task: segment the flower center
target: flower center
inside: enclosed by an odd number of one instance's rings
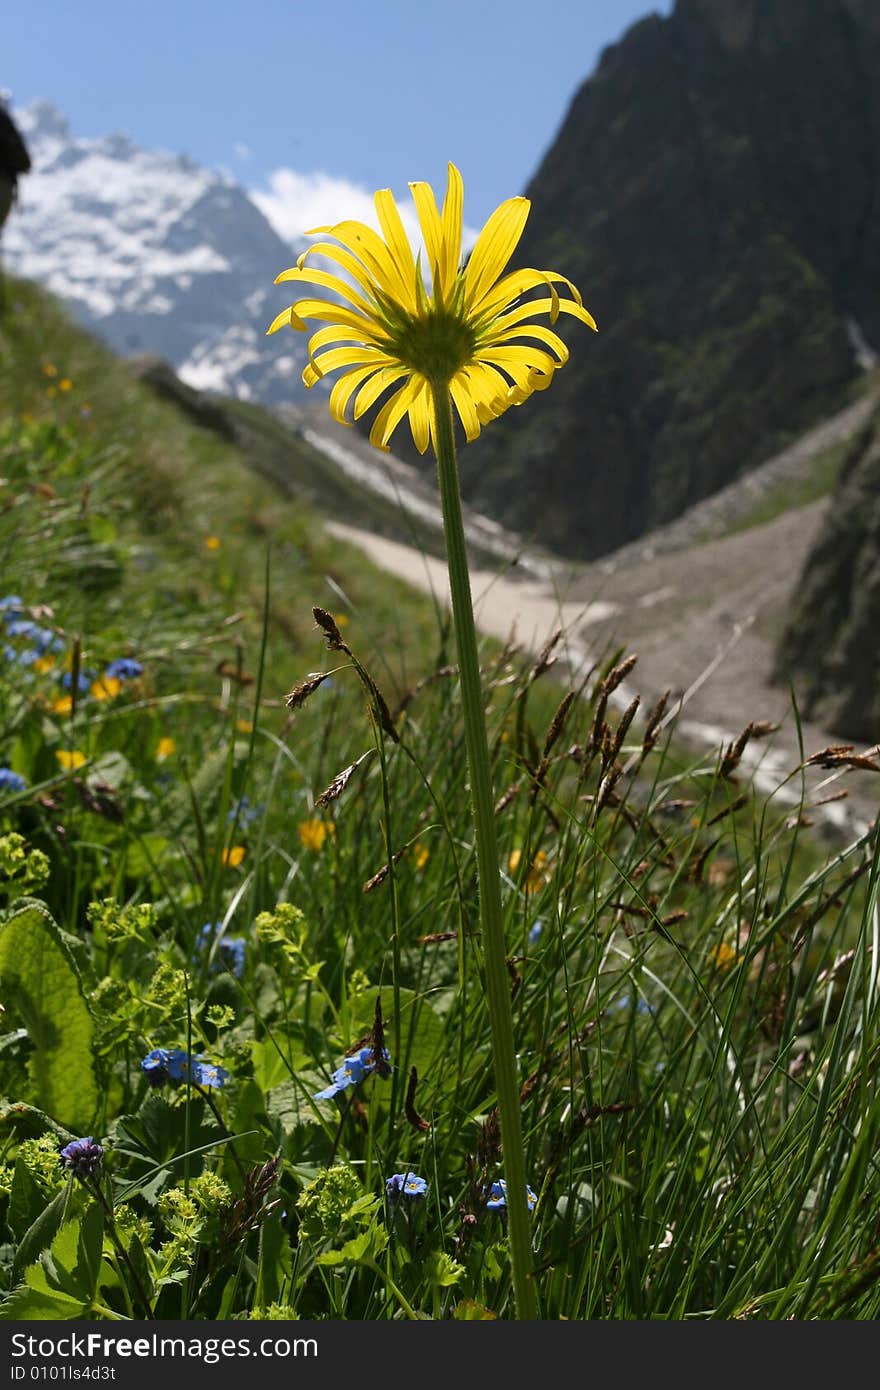
[[[437,311],[433,308],[423,317],[407,319],[396,336],[394,351],[401,361],[432,381],[449,381],[462,366],[471,359],[476,345],[475,335],[469,324],[445,310]]]
[[[379,314],[389,338],[384,349],[403,364],[431,381],[449,381],[463,365],[472,360],[477,344],[477,337],[473,327],[464,316],[460,293],[453,295],[448,303],[440,304],[424,296],[418,313],[407,312],[398,305],[386,302],[379,305]]]

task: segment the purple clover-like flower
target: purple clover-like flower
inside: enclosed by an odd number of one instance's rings
[[[105,1150],[89,1136],[72,1141],[60,1150],[60,1160],[63,1166],[76,1177],[82,1180],[98,1177]]]
[[[372,1046],[366,1045],[353,1054],[344,1058],[343,1062],[333,1073],[330,1085],[314,1095],[317,1100],[329,1099],[359,1082],[376,1069]],[[390,1063],[390,1055],[387,1049],[383,1049],[382,1058],[385,1063]]]
[[[412,1172],[393,1174],[386,1182],[386,1190],[389,1200],[396,1202],[403,1198],[423,1198],[427,1196],[428,1185],[426,1180]]]

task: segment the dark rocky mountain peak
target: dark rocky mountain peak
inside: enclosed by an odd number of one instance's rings
[[[572,357],[550,390],[503,418],[462,454],[462,474],[468,498],[506,523],[563,552],[582,557],[598,556],[666,521],[751,468],[834,407],[880,339],[880,6],[857,0],[679,0],[671,17],[648,16],[605,52],[595,72],[576,93],[562,127],[526,192],[534,204],[517,263],[561,270],[577,284],[599,324],[599,335],[566,326]]]

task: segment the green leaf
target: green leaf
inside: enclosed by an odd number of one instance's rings
[[[46,1197],[23,1158],[19,1156],[15,1165],[9,1196],[7,1215],[7,1221],[11,1234],[16,1241],[20,1241],[24,1234],[37,1218],[46,1206]]]
[[[77,967],[59,929],[44,905],[32,899],[22,899],[9,917],[0,924],[0,974],[4,981],[4,998],[11,1013],[13,1009],[27,1029],[34,1050],[27,1062],[40,1105],[62,1123],[86,1131],[98,1107],[98,1090],[93,1067],[93,1021],[84,996]]]
[[[260,1228],[258,1271],[255,1295],[255,1305],[262,1307],[281,1301],[281,1294],[291,1273],[292,1255],[289,1238],[281,1222],[279,1214],[275,1210],[264,1220]]]
[[[323,1266],[342,1266],[352,1264],[374,1264],[386,1248],[388,1241],[388,1231],[383,1225],[376,1223],[347,1242],[340,1249],[323,1252],[317,1256],[316,1263]]]
[[[0,1309],[0,1320],[48,1318],[65,1319],[89,1317],[92,1313],[98,1286],[103,1246],[103,1210],[96,1202],[80,1217],[64,1223],[41,1258],[26,1269],[23,1283],[13,1290]]]
[[[45,1249],[50,1246],[63,1221],[69,1195],[69,1187],[64,1187],[43,1209],[23,1234],[17,1248],[13,1265],[13,1280],[17,1281],[28,1266],[36,1261]]]

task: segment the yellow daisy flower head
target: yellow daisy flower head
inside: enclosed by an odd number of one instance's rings
[[[716,967],[722,971],[726,971],[736,964],[739,958],[737,951],[727,942],[722,940],[710,950],[709,957]]]
[[[311,335],[303,382],[309,389],[330,370],[345,369],[330,393],[330,411],[340,423],[351,424],[394,387],[376,415],[369,439],[384,450],[397,426],[407,415],[415,444],[423,454],[435,435],[434,406],[436,393],[448,391],[469,440],[477,438],[483,425],[547,387],[569,353],[561,338],[545,325],[528,321],[546,315],[553,325],[563,311],[595,329],[596,325],[573,284],[557,272],[527,269],[503,273],[522,235],[530,208],[529,200],[519,196],[503,202],[488,219],[464,265],[461,257],[463,184],[459,170],[451,163],[442,210],[427,182],[410,183],[428,260],[432,287],[426,289],[420,261],[413,253],[391,190],[378,190],[374,200],[382,235],[356,220],[317,228],[306,234],[334,238],[314,244],[275,283],[288,281],[329,291],[335,298],[301,297],[274,319],[267,333],[286,327],[309,333],[309,319],[326,323]],[[306,264],[314,255],[335,262],[349,279]]]
[[[221,861],[224,866],[236,868],[239,867],[245,857],[246,851],[245,847],[240,845],[237,845],[222,849],[221,856]]]
[[[62,769],[66,771],[75,770],[82,766],[86,761],[85,755],[80,750],[56,750],[56,758]]]
[[[176,750],[176,744],[174,738],[167,736],[159,739],[156,747],[156,751],[155,755],[158,760],[163,760],[174,754]]]
[[[118,695],[122,688],[122,681],[118,678],[104,675],[92,683],[90,691],[93,697],[100,701],[112,699]]]
[[[335,824],[331,821],[324,821],[317,819],[308,819],[298,825],[299,838],[305,849],[315,852],[320,851],[328,835],[335,836]]]

